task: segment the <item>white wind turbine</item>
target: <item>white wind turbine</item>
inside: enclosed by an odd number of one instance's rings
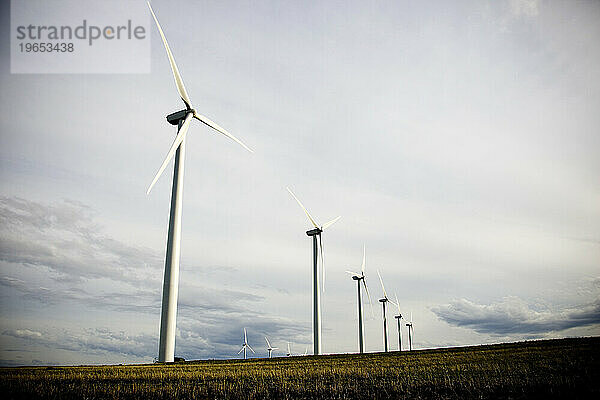
[[[396,292],[395,295],[396,303],[398,311],[398,315],[394,316],[397,321],[398,339],[398,351],[402,351],[402,347],[401,326],[401,322],[402,316],[401,312],[398,298]]]
[[[246,328],[244,328],[244,344],[243,342],[242,347],[240,350],[237,354],[239,355],[243,350],[244,354],[244,359],[247,359],[247,349],[250,349],[254,354],[255,352],[252,348],[248,343],[247,341],[247,337]]]
[[[388,353],[388,333],[387,328],[386,307],[386,303],[389,302],[393,304],[395,304],[393,302],[388,299],[386,291],[383,282],[383,281],[380,273],[378,269],[377,272],[382,288],[383,294],[383,298],[379,299],[380,300],[378,301],[382,303],[383,311],[383,320],[384,342],[384,351]]]
[[[324,282],[325,278],[325,272],[323,251],[321,235],[324,230],[341,218],[340,216],[324,224],[320,227],[311,216],[307,210],[302,204],[288,186],[287,190],[297,202],[303,210],[314,227],[314,229],[308,231],[305,233],[313,238],[313,332],[314,348],[313,355],[321,355],[321,320],[319,275],[318,270],[318,255],[320,250],[323,279]],[[318,248],[317,245],[317,235],[318,237]]]
[[[410,322],[407,322],[406,325],[408,329],[409,348],[409,350],[412,350],[412,345],[413,327],[413,318],[412,313],[411,311],[410,318]]]
[[[292,355],[290,347],[290,342],[287,342],[287,352],[286,356],[289,357]]]
[[[179,126],[176,137],[147,191],[147,195],[174,156],[174,170],[172,186],[170,212],[167,242],[163,288],[158,362],[173,362],[174,358],[179,271],[182,201],[184,166],[186,135],[192,118],[196,119],[238,143],[246,149],[251,151],[247,146],[214,122],[196,112],[193,107],[185,88],[180,74],[162,29],[155,15],[149,2],[148,6],[156,24],[166,50],[178,92],[185,105],[185,109],[171,114],[167,116],[168,123]]]
[[[265,340],[267,344],[268,356],[270,358],[272,358],[272,351],[278,349],[277,347],[272,347],[266,336],[265,335]]]
[[[346,273],[350,274],[353,280],[357,281],[358,299],[358,327],[359,349],[359,353],[364,353],[364,334],[363,315],[363,311],[361,289],[361,281],[363,284],[366,292],[368,296],[372,312],[372,303],[370,295],[367,286],[365,278],[366,252],[365,246],[363,246],[363,257],[361,269],[361,273],[360,274],[350,271],[346,271]]]

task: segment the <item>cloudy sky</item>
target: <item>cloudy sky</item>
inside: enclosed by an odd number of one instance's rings
[[[228,129],[256,151],[252,154],[200,124],[192,124],[187,143],[176,355],[189,359],[233,357],[238,352],[244,326],[258,355],[265,356],[264,335],[284,351],[288,340],[294,353],[303,353],[311,341],[311,245],[308,220],[284,188],[290,185],[319,222],[343,216],[324,236],[327,278],[323,302],[323,348],[325,352],[357,352],[356,288],[345,270],[360,268],[363,242],[367,250],[367,282],[374,298],[382,296],[375,270],[381,270],[388,292],[398,294],[403,315],[413,314],[417,348],[600,334],[600,23],[600,3],[526,0],[488,1],[267,2],[217,1],[174,2],[152,1],[196,108]],[[151,74],[10,74],[10,4],[1,2],[0,81],[0,361],[1,365],[149,362],[157,355],[163,268],[172,172],[165,173],[148,197],[145,192],[175,135],[163,117],[181,107],[164,50],[153,25]],[[366,306],[366,350],[382,351],[381,310],[375,300],[372,314]],[[396,348],[397,334],[391,331],[392,348]]]

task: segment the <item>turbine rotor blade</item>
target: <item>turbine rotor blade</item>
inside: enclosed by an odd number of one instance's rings
[[[398,310],[398,314],[401,315],[399,302],[398,297],[396,292],[395,294],[396,303]]]
[[[266,336],[265,335],[265,339],[267,344],[270,349],[271,347],[271,346]]]
[[[255,352],[250,345],[247,344],[247,346],[254,354]]]
[[[242,348],[237,354],[239,355],[244,349],[244,347],[242,347]]]
[[[344,272],[354,276],[360,276],[359,274],[348,270],[347,270]]]
[[[253,151],[241,141],[235,137],[213,121],[206,117],[201,115],[194,111],[194,117],[208,126],[234,141],[239,144],[243,147],[249,152],[253,153]]]
[[[379,277],[380,283],[381,284],[384,296],[384,298],[388,299],[387,298],[387,293],[386,293],[382,278],[380,273],[378,269],[377,272],[377,273]]]
[[[324,293],[325,289],[325,271],[324,256],[323,252],[322,239],[321,234],[319,234],[319,244],[321,260],[322,276],[322,290]]]
[[[247,341],[247,337],[246,328],[244,328],[244,342],[246,345]]]
[[[367,246],[363,245],[363,257],[361,269],[362,275],[364,276],[366,260],[366,247]]]
[[[365,290],[367,294],[369,300],[372,317],[375,318],[375,317],[373,309],[373,305],[371,297],[366,283],[366,281],[363,277],[363,282]]]
[[[189,127],[192,116],[192,113],[188,113],[185,118],[184,122],[179,130],[177,135],[166,157],[147,190],[146,194],[149,194],[151,190],[165,169],[178,148],[185,138],[187,132]]]
[[[177,88],[180,96],[186,105],[189,110],[193,108],[190,100],[185,88],[180,74],[171,51],[163,31],[153,10],[151,6],[149,1],[147,1],[148,6],[153,17],[162,39],[165,48],[167,53]]]
[[[336,222],[342,217],[340,216],[339,216],[334,219],[330,221],[325,223],[321,228],[321,230],[325,230],[326,229],[332,225]]]
[[[291,190],[289,187],[285,187],[288,191],[293,197],[304,211],[307,216],[315,228],[319,228],[317,224],[313,218],[311,216],[308,211],[303,205],[293,192]]]

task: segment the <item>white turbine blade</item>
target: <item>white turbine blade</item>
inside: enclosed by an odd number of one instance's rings
[[[244,349],[244,347],[240,348],[242,349],[237,353],[239,355]]]
[[[255,352],[250,345],[247,344],[247,346],[254,354]]]
[[[359,274],[348,270],[345,271],[345,272],[351,275],[356,276],[360,276]]]
[[[412,310],[410,316],[410,322],[412,326],[413,321],[413,317]]]
[[[248,151],[252,153],[254,152],[241,141],[235,137],[213,121],[206,117],[201,115],[194,111],[194,117],[208,126],[219,132],[229,138],[238,143]]]
[[[151,190],[167,166],[169,162],[184,139],[188,130],[192,116],[192,114],[188,113],[171,147],[168,152],[166,157],[147,190],[146,194],[149,194]]]
[[[148,0],[148,6],[157,26],[167,53],[173,74],[178,91],[182,99],[185,103],[188,109],[193,109],[192,105],[183,83],[181,76],[179,72],[173,56],[162,29],[154,12]]]
[[[276,347],[272,347],[271,350],[275,350],[280,349]]]
[[[247,337],[246,328],[244,328],[244,343],[247,344]]]
[[[396,292],[395,294],[396,303],[398,310],[398,314],[401,315],[400,307],[398,297]]]
[[[319,228],[317,224],[313,218],[311,216],[308,211],[303,205],[300,201],[291,190],[288,186],[287,189],[289,193],[290,193],[304,211],[307,216],[315,228]]]
[[[366,260],[366,247],[367,246],[363,245],[363,257],[361,269],[362,275],[364,276]]]
[[[271,346],[266,336],[265,335],[265,339],[269,349],[270,347],[271,349]]]
[[[382,278],[380,273],[378,269],[377,271],[377,275],[378,273],[379,278],[382,288],[384,296],[384,298],[388,299],[387,298],[387,293],[386,293]]]
[[[372,317],[375,318],[374,312],[373,309],[373,305],[371,297],[366,283],[366,279],[364,277],[363,280],[364,287],[368,297],[370,305]]]
[[[321,228],[323,230],[327,229],[329,227],[339,220],[342,217],[340,216],[339,216],[334,219],[324,224]]]
[[[322,276],[322,290],[324,293],[325,289],[325,271],[324,256],[323,252],[322,239],[321,234],[319,234],[319,244],[321,260]]]

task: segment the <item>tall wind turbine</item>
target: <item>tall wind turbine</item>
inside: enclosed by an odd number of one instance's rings
[[[313,325],[314,355],[321,355],[321,321],[320,298],[318,266],[318,255],[320,250],[323,279],[325,278],[325,272],[323,251],[321,235],[324,230],[341,218],[340,216],[324,224],[320,227],[311,216],[307,210],[288,186],[287,190],[297,202],[303,210],[314,227],[314,229],[308,231],[305,233],[313,238]],[[317,235],[318,237],[318,248],[317,245]]]
[[[156,24],[166,50],[179,95],[185,105],[185,109],[168,115],[167,119],[170,124],[178,126],[176,137],[147,191],[148,195],[170,161],[174,157],[174,170],[172,186],[168,232],[163,287],[159,349],[159,362],[173,362],[174,358],[179,271],[181,228],[182,200],[186,135],[192,118],[196,119],[233,140],[249,151],[252,152],[247,146],[214,122],[196,112],[193,107],[185,88],[180,74],[162,29],[155,15],[149,2],[148,6]]]
[[[252,348],[247,342],[247,337],[246,328],[244,328],[244,342],[242,345],[242,347],[238,353],[239,355],[243,350],[244,354],[244,359],[247,359],[247,349],[250,349],[254,354],[255,352]]]
[[[406,325],[408,329],[409,348],[409,350],[412,350],[412,343],[413,325],[413,320],[412,311],[410,317],[410,322],[407,322]]]
[[[267,344],[268,356],[270,358],[272,358],[272,351],[279,348],[275,347],[272,347],[266,336],[265,335],[265,340]]]
[[[401,323],[402,315],[400,309],[399,301],[396,292],[395,295],[396,303],[398,311],[398,315],[394,316],[397,321],[398,339],[398,351],[402,351],[402,346],[401,327]]]
[[[287,352],[286,356],[289,357],[292,355],[290,347],[290,342],[287,342]]]
[[[386,303],[389,302],[393,304],[395,304],[389,300],[387,296],[381,275],[378,270],[377,271],[382,288],[383,294],[383,298],[379,299],[380,300],[378,301],[382,303],[383,311],[383,321],[384,343],[384,351],[388,353],[388,333],[387,328],[386,307]]]
[[[363,257],[361,269],[361,273],[360,274],[350,271],[345,271],[351,275],[353,280],[357,281],[358,301],[358,329],[359,347],[359,351],[361,354],[364,353],[364,334],[363,315],[363,311],[361,291],[361,281],[363,284],[368,297],[372,308],[372,304],[371,299],[366,283],[365,276],[366,252],[366,248],[363,246]]]

